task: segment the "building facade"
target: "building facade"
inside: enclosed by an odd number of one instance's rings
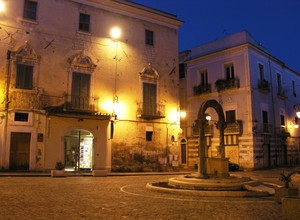
[[[181,119],[181,125],[183,132],[181,143],[181,161],[189,167],[194,167],[198,160],[199,128],[197,117],[200,106],[204,101],[212,99],[217,100],[222,106],[227,123],[224,140],[226,155],[231,162],[238,163],[243,169],[256,169],[288,165],[292,166],[299,165],[300,152],[299,147],[300,141],[299,136],[298,119],[295,115],[299,109],[300,77],[299,73],[287,67],[284,63],[273,56],[264,48],[246,31],[240,32],[194,48],[189,51],[185,51],[180,54],[181,102],[181,109],[186,111],[186,117]],[[214,110],[209,108],[206,112],[212,118],[208,123],[205,134],[209,156],[216,157],[219,141],[219,132],[215,125],[218,120],[218,116]]]
[[[104,175],[111,170],[154,170],[163,169],[173,161],[178,161],[179,152],[178,137],[180,133],[179,117],[178,44],[178,27],[183,24],[176,16],[125,0],[96,1],[88,0],[21,0],[19,1],[4,1],[5,7],[0,13],[0,163],[0,169],[5,170],[34,170],[46,171],[55,168],[56,162],[61,161],[65,164],[67,170],[74,171],[85,170]],[[114,33],[110,33],[113,27],[117,27]]]

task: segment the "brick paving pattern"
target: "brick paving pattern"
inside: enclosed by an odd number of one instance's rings
[[[173,176],[167,175],[150,175],[148,176],[120,176],[98,177],[71,177],[63,178],[41,177],[0,177],[0,219],[10,220],[43,219],[158,219],[219,219],[217,220],[226,219],[244,220],[261,219],[265,220],[282,219],[281,212],[281,205],[276,203],[273,197],[257,198],[228,198],[220,197],[216,198],[208,197],[190,196],[167,194],[150,191],[145,187],[148,182],[164,181]],[[254,177],[264,177],[267,173],[258,174]],[[275,174],[273,174],[273,181],[277,181]]]

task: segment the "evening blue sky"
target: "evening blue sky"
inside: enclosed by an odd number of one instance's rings
[[[269,53],[285,63],[289,67],[300,73],[300,0],[132,0],[135,2],[176,15],[178,19],[184,21],[184,25],[179,28],[179,50],[181,51],[193,48],[198,45],[218,39],[230,34],[234,34],[243,30],[247,30],[260,44],[269,51]]]

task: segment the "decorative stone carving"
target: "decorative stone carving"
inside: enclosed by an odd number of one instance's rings
[[[70,68],[74,70],[74,71],[89,72],[93,72],[96,67],[92,60],[89,56],[84,55],[84,53],[83,51],[79,53],[74,55],[69,58],[68,59],[68,63],[70,64]]]
[[[40,101],[40,96],[38,92],[34,91],[27,92],[21,91],[12,91],[9,99],[11,101],[10,104],[9,103],[11,109],[40,109],[41,104]]]
[[[16,52],[15,56],[18,62],[31,62],[35,63],[40,61],[40,57],[32,47],[28,41],[26,41],[25,45],[21,46]]]
[[[159,75],[157,71],[156,72],[156,68],[155,70],[150,63],[149,63],[147,67],[143,68],[144,69],[140,72],[140,76],[143,78],[149,79],[153,79],[157,80],[159,79]]]

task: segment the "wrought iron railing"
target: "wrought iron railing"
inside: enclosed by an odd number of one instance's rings
[[[203,85],[199,84],[201,85],[195,86],[193,88],[193,93],[194,95],[198,95],[207,93],[211,93],[211,84]]]
[[[98,98],[85,96],[74,96],[70,95],[58,96],[54,96],[44,95],[42,99],[43,107],[48,109],[59,110],[68,111],[89,112],[97,112],[98,110]]]
[[[229,89],[235,88],[239,88],[240,85],[239,80],[238,78],[233,78],[235,79],[220,79],[215,82],[216,87],[218,92]]]
[[[165,105],[160,104],[156,103],[144,102],[140,102],[138,103],[137,104],[137,116],[141,118],[148,119],[164,118],[165,116]]]
[[[258,83],[258,87],[260,90],[269,92],[270,90],[270,86],[268,81],[264,79],[263,80],[259,80]]]
[[[241,120],[237,120],[234,122],[230,123],[226,123],[226,127],[224,131],[224,134],[242,134],[243,130],[243,124]]]

